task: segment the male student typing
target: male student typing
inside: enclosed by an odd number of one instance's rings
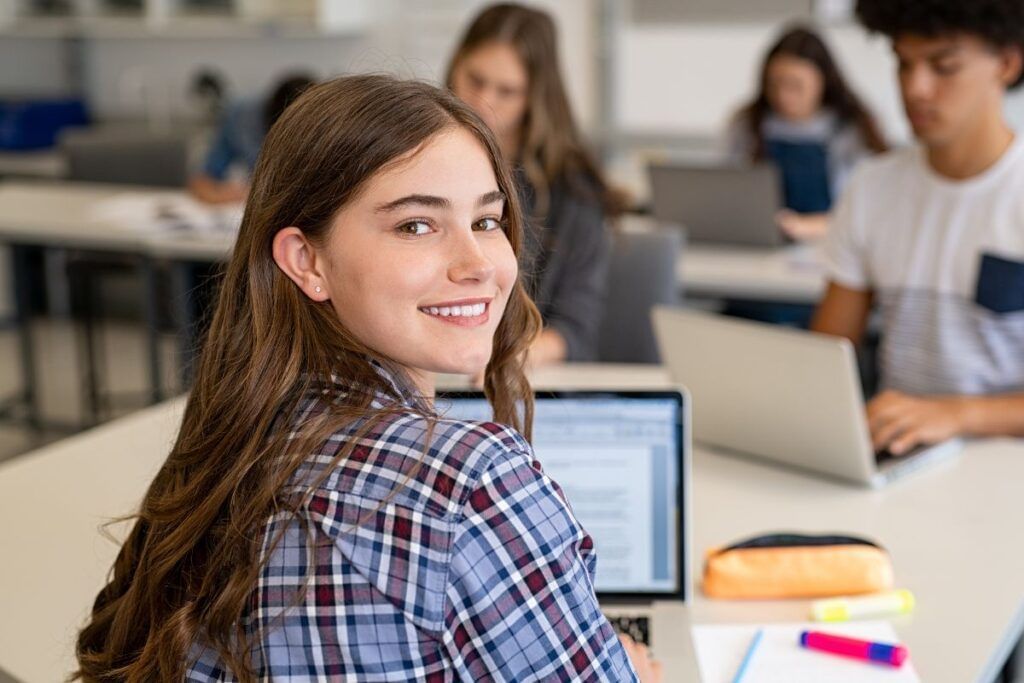
[[[880,366],[883,391],[867,405],[874,446],[900,455],[918,444],[936,442],[957,435],[1024,434],[1024,136],[1015,135],[1002,114],[1006,90],[1020,85],[1024,52],[1024,2],[1010,0],[859,0],[855,11],[864,25],[891,38],[905,111],[919,145],[863,162],[855,171],[834,214],[827,244],[831,281],[812,323],[812,329],[860,341],[872,304],[878,304],[882,319]]]

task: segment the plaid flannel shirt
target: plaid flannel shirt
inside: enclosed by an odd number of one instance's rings
[[[269,558],[242,623],[248,635],[257,634],[250,658],[261,680],[442,681],[633,681],[637,678],[624,650],[600,610],[592,587],[596,561],[592,541],[576,520],[557,484],[545,475],[523,436],[503,425],[439,419],[426,450],[427,422],[410,411],[381,421],[356,443],[351,455],[326,472],[338,451],[354,437],[352,428],[336,434],[308,458],[293,480],[296,489],[326,473],[299,516],[280,514],[267,521],[263,544]],[[197,642],[191,654],[186,681],[235,681],[213,650]],[[326,395],[305,399],[292,430],[329,407]]]

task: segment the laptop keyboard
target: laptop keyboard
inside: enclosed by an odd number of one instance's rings
[[[927,445],[918,445],[913,447],[902,455],[896,455],[887,449],[880,450],[875,452],[876,461],[879,465],[892,462],[898,461],[912,457],[932,447]]]
[[[635,642],[648,646],[650,645],[650,626],[649,617],[643,616],[621,616],[609,616],[608,619],[616,633],[627,635],[632,638]]]

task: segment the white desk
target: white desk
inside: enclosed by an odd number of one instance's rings
[[[99,534],[99,527],[108,520],[132,512],[171,447],[185,402],[180,399],[166,402],[0,465],[0,545],[4,555],[0,576],[0,667],[24,683],[46,683],[63,680],[74,667],[73,646],[78,627],[83,623],[117,553],[117,547]]]
[[[58,150],[48,149],[36,151],[10,151],[0,152],[0,176],[27,177],[47,179],[57,179],[65,176],[67,172],[67,159]]]
[[[1024,441],[995,440],[970,444],[959,459],[879,491],[854,488],[696,449],[692,480],[694,535],[691,569],[698,578],[704,548],[772,530],[841,531],[875,537],[892,552],[898,584],[916,592],[917,612],[894,623],[924,682],[990,682],[1024,628],[1024,517],[1021,513],[1020,481],[1024,481]],[[131,511],[170,447],[184,403],[177,398],[0,466],[0,548],[16,560],[0,562],[0,667],[24,681],[56,681],[72,668],[72,639],[116,554],[117,547],[101,538],[96,529],[103,520]],[[694,681],[686,637],[690,623],[805,620],[808,602],[727,602],[706,600],[697,592],[693,606],[656,604],[652,646],[665,661],[670,681]],[[659,368],[587,365],[552,369],[536,375],[536,386],[568,385],[594,387],[624,384],[665,387],[668,376]]]
[[[37,245],[125,252],[137,252],[142,250],[146,232],[129,226],[96,218],[95,207],[100,203],[125,192],[124,186],[76,183],[9,182],[0,183],[0,238],[7,242]],[[155,195],[176,196],[175,192],[164,190],[152,190]]]
[[[796,245],[776,250],[760,250],[699,245],[686,245],[677,272],[685,297],[733,299],[809,304],[816,304],[824,292],[826,279],[817,248],[809,245]]]
[[[103,203],[121,195],[130,194],[177,200],[186,195],[183,191],[109,184],[8,181],[0,183],[0,240],[13,243],[131,253],[155,257],[186,258],[193,260],[222,260],[228,257],[235,238],[232,233],[205,233],[185,230],[178,232],[155,230],[104,217],[96,211]]]
[[[826,279],[818,246],[805,244],[773,249],[686,243],[677,266],[677,276],[686,297],[720,299],[743,299],[770,302],[816,304],[824,291]],[[622,218],[621,229],[625,232],[641,232],[660,228],[659,224],[650,217],[632,215]],[[679,229],[671,226],[660,226],[661,229]]]
[[[219,262],[228,259],[236,236],[230,231],[163,230],[112,218],[99,209],[120,196],[165,198],[170,205],[186,196],[182,191],[104,184],[11,181],[0,183],[0,242],[15,245],[31,245],[51,249],[83,249],[129,255],[137,266],[143,285],[140,295],[147,322],[147,340],[151,391],[154,402],[163,396],[157,326],[158,292],[156,262],[168,262],[174,273],[175,294],[172,298],[181,324],[183,360],[191,347],[192,311],[186,300],[190,287],[185,262]],[[23,263],[17,258],[13,263],[15,311],[21,334],[20,347],[25,376],[22,400],[27,404],[30,422],[38,421],[35,391],[33,343],[28,332],[29,321],[27,291],[30,286]]]

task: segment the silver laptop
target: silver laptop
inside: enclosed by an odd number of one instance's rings
[[[694,439],[712,446],[852,482],[877,487],[958,453],[962,444],[955,439],[899,457],[878,457],[872,447],[853,347],[846,339],[674,308],[656,307],[652,316],[661,355],[675,380],[686,384],[693,397]]]
[[[561,486],[577,518],[593,539],[598,557],[595,590],[607,615],[616,628],[652,645],[655,656],[671,658],[674,670],[694,663],[688,631],[678,609],[692,599],[689,571],[691,542],[689,474],[689,398],[683,390],[632,391],[586,390],[580,391],[537,392],[532,444],[544,471]],[[492,410],[481,392],[459,391],[442,393],[435,402],[441,416],[473,420],[492,420]]]
[[[775,215],[782,204],[779,171],[773,164],[764,163],[750,166],[720,166],[672,164],[651,164],[649,170],[653,214],[658,221],[684,225],[690,243],[718,244],[753,247],[781,247],[789,242],[776,224]]]

